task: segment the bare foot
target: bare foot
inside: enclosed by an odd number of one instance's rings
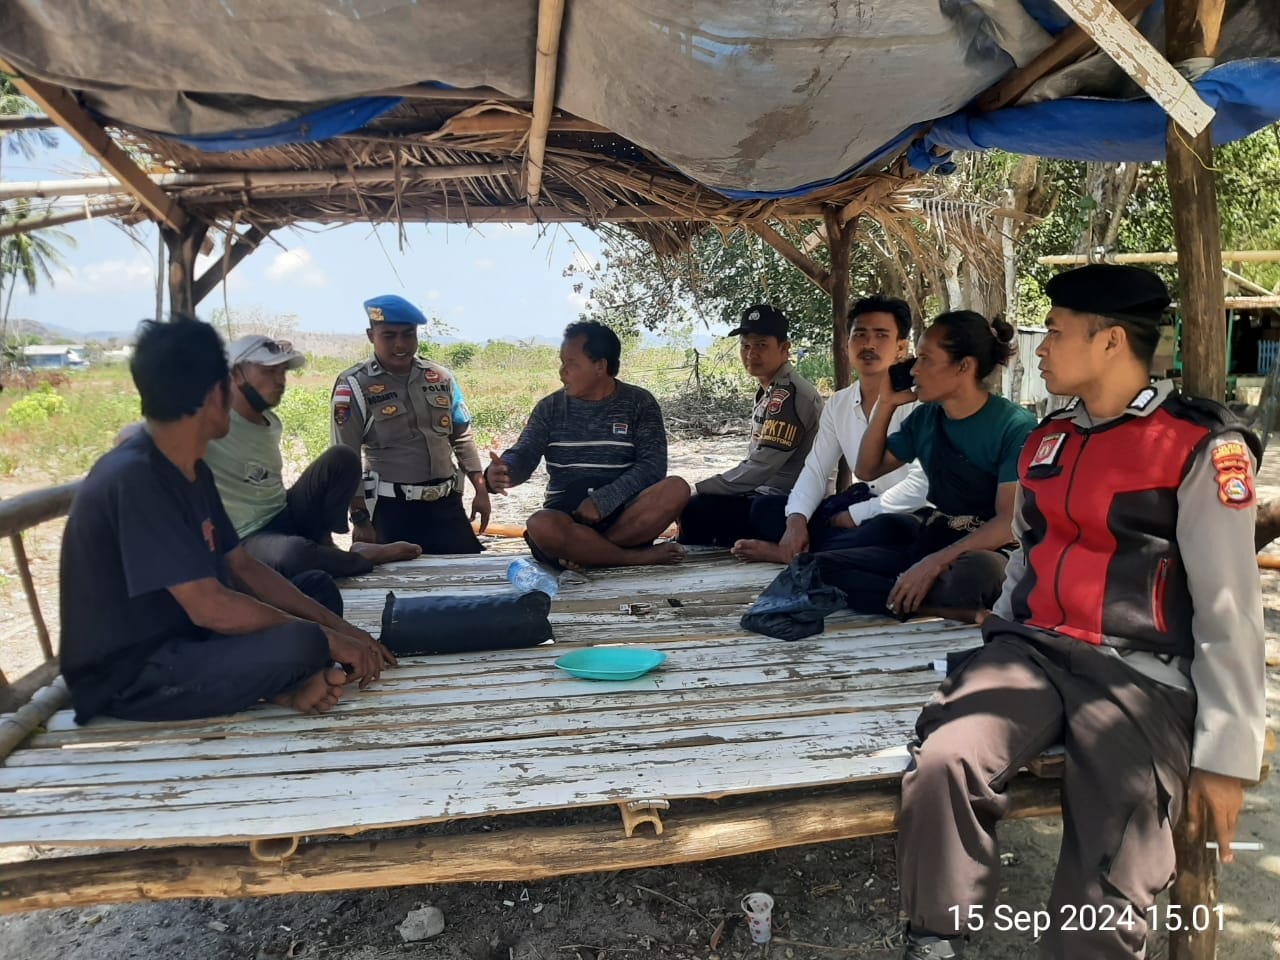
[[[789,558],[785,557],[783,549],[779,544],[757,539],[743,539],[737,541],[731,549],[733,556],[744,562],[769,562],[785,564],[789,562]]]
[[[417,544],[402,541],[383,544],[377,544],[361,542],[353,542],[349,551],[363,557],[375,565],[379,565],[391,562],[411,560],[416,559],[422,555],[422,550]]]
[[[670,565],[682,563],[686,557],[686,552],[683,546],[673,541],[658,543],[648,547],[635,548],[632,552],[636,558],[632,565]]]
[[[337,667],[329,667],[310,676],[290,690],[270,699],[274,703],[307,714],[316,714],[326,712],[336,704],[342,695],[343,686],[347,680],[345,671]]]

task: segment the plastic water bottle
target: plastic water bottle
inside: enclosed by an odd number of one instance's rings
[[[518,558],[509,564],[506,574],[508,581],[522,594],[538,591],[554,597],[558,590],[558,579],[555,574],[542,565],[529,558]]]

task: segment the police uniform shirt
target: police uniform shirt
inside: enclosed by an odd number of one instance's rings
[[[63,535],[60,567],[61,667],[69,687],[77,721],[82,724],[102,711],[136,679],[144,664],[167,640],[204,635],[169,591],[171,587],[211,578],[232,586],[225,557],[240,541],[219,497],[211,471],[202,460],[196,462],[193,482],[157,449],[147,431],[141,429],[97,461],[77,491]]]
[[[1228,432],[1215,436],[1197,455],[1177,491],[1176,535],[1193,605],[1191,625],[1194,647],[1189,680],[1177,665],[1146,651],[1099,647],[1155,681],[1181,688],[1193,687],[1198,700],[1192,754],[1193,767],[1244,779],[1256,779],[1261,760],[1265,715],[1265,660],[1260,579],[1253,548],[1256,511],[1252,457],[1239,433]],[[1013,620],[1013,595],[1029,570],[1021,546],[1008,561],[1005,583],[993,613],[1007,620]],[[1172,392],[1171,381],[1163,381],[1143,390],[1124,413],[1140,417],[1151,416]],[[1092,418],[1081,403],[1076,402],[1054,417],[1087,428],[1100,426],[1115,418]],[[1028,536],[1022,487],[1019,483],[1012,532],[1020,544]],[[1240,459],[1248,464],[1242,471],[1225,469],[1229,461]]]
[[[815,387],[797,373],[788,361],[779,369],[769,386],[757,390],[752,418],[752,430],[747,459],[725,473],[701,481],[695,485],[696,493],[713,495],[786,494],[790,492],[801,472],[813,441],[824,402]]]
[[[366,468],[378,474],[381,482],[420,484],[445,480],[454,474],[454,457],[463,471],[469,474],[481,471],[481,460],[471,432],[471,418],[456,380],[448,369],[424,358],[415,358],[408,375],[396,375],[383,369],[376,356],[343,372],[337,378],[331,398],[331,436],[333,444],[342,444],[358,451],[363,447]]]

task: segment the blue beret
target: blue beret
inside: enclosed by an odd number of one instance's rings
[[[427,320],[424,314],[415,306],[404,298],[397,295],[384,295],[364,301],[363,306],[371,324],[381,323],[407,325],[425,325]]]

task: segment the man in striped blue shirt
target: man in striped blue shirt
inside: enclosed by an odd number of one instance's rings
[[[539,401],[516,444],[499,456],[491,452],[484,479],[489,490],[500,494],[526,481],[545,457],[549,480],[543,507],[527,519],[526,538],[536,558],[558,564],[584,567],[679,563],[685,552],[677,543],[652,543],[680,515],[690,496],[688,483],[679,477],[667,477],[667,441],[660,407],[649,391],[617,380],[622,345],[611,329],[591,320],[568,325],[560,351],[560,378],[565,387]]]

